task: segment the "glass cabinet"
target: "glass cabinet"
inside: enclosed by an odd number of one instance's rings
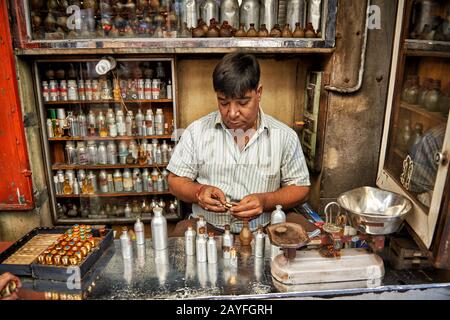
[[[36,60],[34,67],[36,88],[39,100],[42,135],[51,197],[51,204],[55,223],[101,223],[132,222],[139,216],[145,221],[151,219],[152,209],[156,206],[162,207],[168,220],[180,219],[179,201],[169,193],[167,180],[168,172],[165,168],[170,159],[176,140],[174,133],[176,129],[176,86],[174,74],[174,60],[169,58],[124,59],[117,57],[107,56],[103,57],[74,59],[69,57],[41,60]]]
[[[415,208],[414,212],[407,220],[414,232],[425,246],[431,248],[439,215],[446,215],[448,210],[442,202],[443,198],[450,190],[446,184],[448,172],[448,160],[450,149],[449,111],[450,105],[450,1],[420,0],[408,0],[399,2],[396,30],[396,38],[394,45],[388,101],[378,179],[378,186],[405,195],[413,201]]]

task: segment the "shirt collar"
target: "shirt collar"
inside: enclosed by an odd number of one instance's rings
[[[259,127],[258,129],[262,128],[263,130],[266,129],[269,131],[269,125],[266,120],[266,117],[261,107],[260,106],[258,115],[259,117]],[[219,111],[216,111],[216,114],[214,124],[214,125],[216,129],[217,125],[221,125],[223,129],[227,129],[226,128],[225,124],[224,124]]]

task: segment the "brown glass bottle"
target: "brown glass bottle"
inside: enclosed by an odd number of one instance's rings
[[[315,34],[314,28],[312,24],[313,23],[308,23],[305,30],[305,38],[315,38],[316,36],[316,32]]]
[[[207,33],[207,37],[219,37],[219,29],[217,27],[217,23],[215,19],[213,17],[210,21],[210,26]]]
[[[273,37],[278,38],[276,37],[281,37],[281,32],[279,24],[275,24],[270,33],[270,37]]]
[[[197,23],[197,27],[192,30],[192,37],[197,38],[204,37],[206,34],[203,27],[205,24],[201,18],[199,18]]]
[[[285,38],[292,38],[292,33],[290,29],[290,25],[288,24],[286,24],[283,29],[282,32],[282,37]]]
[[[235,37],[246,37],[247,35],[246,31],[245,30],[245,25],[244,23],[240,23],[240,27],[239,28],[235,33]]]
[[[232,29],[230,25],[229,26],[228,21],[223,21],[223,23],[219,31],[220,38],[221,37],[231,37],[232,33]]]
[[[305,33],[303,29],[300,27],[300,23],[298,21],[295,25],[295,29],[293,33],[293,37],[296,38],[303,38],[305,37]]]
[[[248,37],[257,37],[258,35],[258,33],[256,29],[255,30],[255,26],[254,23],[251,23],[246,35]]]
[[[243,246],[248,246],[250,245],[253,238],[253,236],[249,228],[248,224],[248,220],[243,220],[243,226],[241,231],[239,235],[240,243]]]
[[[267,37],[269,36],[269,32],[266,27],[266,24],[261,24],[260,29],[258,33],[258,37]]]

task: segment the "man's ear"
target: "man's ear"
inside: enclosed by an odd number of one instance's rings
[[[260,83],[257,89],[258,100],[261,101],[261,98],[263,90],[263,87]]]

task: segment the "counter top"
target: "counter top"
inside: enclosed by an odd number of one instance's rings
[[[138,246],[133,242],[133,258],[127,260],[123,260],[119,240],[114,240],[114,245],[109,248],[86,277],[80,287],[69,290],[66,283],[21,278],[25,290],[46,292],[38,297],[50,299],[63,299],[73,292],[76,297],[87,299],[214,299],[247,299],[284,298],[316,296],[335,296],[352,295],[373,292],[402,291],[418,289],[450,287],[450,272],[436,269],[397,271],[385,264],[386,273],[380,284],[367,281],[345,282],[291,286],[284,285],[272,278],[270,270],[270,252],[267,238],[265,258],[255,259],[250,248],[246,250],[239,249],[238,269],[231,268],[224,263],[219,249],[218,264],[197,263],[195,257],[187,257],[184,253],[184,238],[169,238],[169,247],[167,251],[154,251],[151,247],[151,241],[147,240],[145,246]],[[220,236],[217,240],[217,246],[221,247]]]

